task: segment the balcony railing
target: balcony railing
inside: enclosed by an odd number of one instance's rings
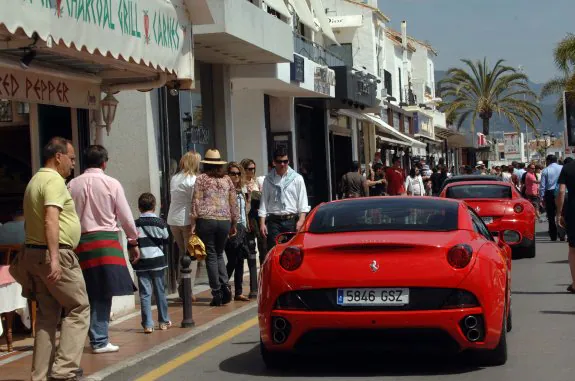
[[[318,44],[311,41],[299,34],[294,32],[294,52],[307,58],[317,63],[331,67],[332,66],[345,66],[344,61],[339,57],[333,53],[327,50]]]

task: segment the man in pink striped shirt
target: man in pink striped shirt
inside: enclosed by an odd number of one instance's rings
[[[128,269],[119,235],[120,225],[127,237],[131,260],[135,263],[139,259],[138,235],[133,216],[122,187],[118,180],[104,174],[108,160],[107,150],[99,145],[93,145],[87,149],[85,157],[87,169],[83,174],[70,182],[69,187],[81,225],[81,240],[76,250],[85,280],[91,309],[89,336],[93,353],[117,352],[119,348],[108,341],[108,330],[113,296],[132,295],[136,289]]]

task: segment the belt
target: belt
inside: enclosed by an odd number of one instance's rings
[[[28,248],[35,249],[48,250],[48,246],[46,245],[40,245],[26,244],[25,247]],[[59,244],[59,249],[72,250],[73,250],[73,247],[69,245],[61,244]]]
[[[274,221],[281,221],[292,220],[298,218],[298,215],[296,214],[280,215],[272,214],[268,216],[268,219]]]

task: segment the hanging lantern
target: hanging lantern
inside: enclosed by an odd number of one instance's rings
[[[100,105],[102,113],[102,117],[106,127],[108,137],[111,129],[111,124],[114,122],[117,106],[119,102],[111,93],[108,93],[105,98],[101,100]]]

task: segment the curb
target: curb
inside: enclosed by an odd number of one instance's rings
[[[180,344],[234,317],[258,307],[256,302],[252,302],[247,305],[225,315],[219,317],[197,328],[193,328],[190,332],[180,335],[137,355],[131,357],[118,363],[103,369],[90,375],[83,377],[82,380],[89,381],[101,381],[113,374],[144,361],[162,351]]]

